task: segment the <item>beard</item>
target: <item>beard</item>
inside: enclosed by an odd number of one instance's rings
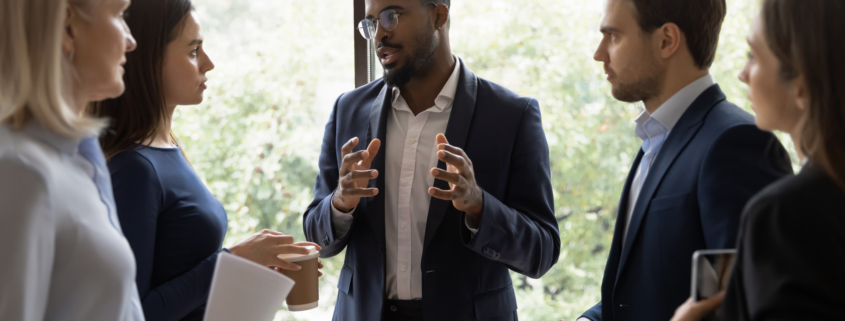
[[[405,59],[401,67],[395,70],[385,68],[383,78],[386,84],[392,87],[403,86],[409,82],[422,70],[438,48],[438,44],[435,40],[434,31],[432,27],[426,32],[422,32],[417,35],[414,42],[420,44],[415,51]],[[380,46],[384,46],[384,43],[380,43]]]
[[[624,77],[617,77],[618,80],[617,85],[612,87],[612,94],[614,98],[621,101],[630,103],[644,101],[659,95],[663,86],[665,75],[665,67],[660,66],[658,62],[653,57],[649,56],[650,58],[645,63],[636,65],[640,67],[632,68],[625,68],[621,73]]]

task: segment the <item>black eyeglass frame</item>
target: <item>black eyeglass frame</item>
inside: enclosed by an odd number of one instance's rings
[[[390,10],[386,10],[380,13],[378,19],[363,19],[358,24],[359,33],[364,39],[369,40],[373,39],[379,26],[383,27],[387,32],[393,31],[399,26],[399,16],[407,11],[429,5],[438,6],[437,2],[428,2],[416,7],[408,8],[400,11]],[[383,25],[380,20],[385,19],[392,16],[396,23],[391,27]]]

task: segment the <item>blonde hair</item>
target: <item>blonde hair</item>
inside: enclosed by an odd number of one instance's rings
[[[68,4],[81,13],[91,10],[93,0],[1,0],[0,5],[0,46],[0,123],[8,123],[12,129],[18,129],[31,120],[36,120],[47,130],[66,137],[75,138],[98,135],[105,124],[103,120],[87,117],[82,114],[83,106],[78,106],[79,113],[72,108],[72,87],[75,73],[70,60],[63,52],[61,44],[66,21]]]

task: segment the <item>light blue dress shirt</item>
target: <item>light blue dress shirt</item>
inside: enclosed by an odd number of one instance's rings
[[[688,85],[679,91],[651,114],[644,110],[635,120],[637,124],[635,130],[636,135],[643,140],[642,149],[644,155],[636,171],[629,193],[629,199],[626,209],[619,209],[626,211],[626,219],[625,230],[623,234],[623,246],[627,236],[628,228],[642,187],[649,174],[649,170],[674,127],[692,103],[705,91],[716,83],[713,77],[709,74]]]
[[[11,130],[6,124],[0,124],[0,227],[0,258],[0,320],[127,321],[144,320],[135,280],[135,261],[130,247],[120,230],[113,199],[110,180],[103,156],[96,138],[74,140],[50,132],[31,120],[22,130]]]

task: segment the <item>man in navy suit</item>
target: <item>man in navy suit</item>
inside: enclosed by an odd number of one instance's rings
[[[362,37],[374,40],[385,77],[339,97],[325,129],[314,200],[303,215],[306,238],[323,246],[321,257],[332,257],[346,249],[344,263],[339,278],[334,320],[517,320],[517,308],[510,270],[538,279],[556,263],[560,249],[559,229],[554,214],[548,148],[542,126],[538,103],[476,76],[449,48],[449,1],[391,0],[367,0],[366,7],[367,18],[359,24]]]
[[[586,312],[579,320],[605,321],[614,320],[670,320],[675,309],[690,296],[691,260],[694,251],[702,249],[734,248],[742,209],[748,200],[765,186],[792,172],[786,152],[773,134],[756,129],[753,117],[728,101],[708,70],[714,59],[721,26],[726,12],[725,0],[608,0],[600,26],[603,37],[594,59],[603,63],[614,97],[625,102],[644,102],[645,110],[636,120],[636,134],[644,141],[629,174],[622,195],[612,244],[603,279],[601,302]]]

